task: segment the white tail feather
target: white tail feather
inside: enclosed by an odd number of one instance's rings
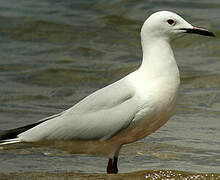
[[[15,139],[10,139],[2,141],[1,141],[0,145],[3,145],[16,143],[20,142],[19,138],[13,138]]]

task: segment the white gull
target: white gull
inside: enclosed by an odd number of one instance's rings
[[[162,126],[173,115],[176,105],[180,81],[179,72],[170,43],[171,40],[185,33],[194,33],[209,36],[214,36],[214,34],[204,29],[200,28],[194,27],[176,14],[168,11],[161,11],[153,14],[146,20],[141,30],[141,39],[143,54],[143,58],[141,66],[135,71],[116,82],[98,90],[82,100],[69,109],[59,114],[44,119],[30,125],[0,132],[1,145],[22,142],[32,142],[47,141],[46,145],[50,145],[49,141],[57,143],[63,141],[62,147],[66,146],[66,149],[77,148],[81,144],[81,153],[95,153],[107,155],[109,159],[107,167],[107,173],[118,173],[117,163],[119,152],[122,145],[136,141],[145,137],[152,133]],[[72,146],[67,145],[71,142],[79,142]]]

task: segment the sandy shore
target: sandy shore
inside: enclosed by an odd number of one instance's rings
[[[109,180],[139,180],[143,179],[148,180],[155,179],[160,180],[158,179],[175,180],[186,180],[190,179],[203,180],[219,180],[220,178],[220,174],[212,173],[190,173],[181,171],[169,170],[160,170],[154,171],[150,170],[146,170],[144,171],[140,171],[129,173],[120,173],[116,175],[100,174],[75,173],[67,172],[68,173],[61,172],[63,173],[59,173],[37,172],[32,172],[10,173],[6,174],[2,173],[0,175],[0,179],[2,180],[7,179],[14,180],[12,179],[21,180],[31,180],[29,179],[36,180],[40,179],[49,180],[64,180],[71,179],[78,180],[91,179],[102,180],[100,179]]]

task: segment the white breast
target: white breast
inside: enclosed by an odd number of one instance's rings
[[[135,87],[137,91],[135,97],[139,107],[139,110],[134,119],[128,128],[120,132],[114,139],[120,139],[122,144],[133,142],[143,138],[152,133],[166,123],[169,118],[173,115],[176,105],[177,98],[178,94],[179,84],[179,80],[177,79],[169,78],[165,77],[161,77],[152,81],[146,85],[143,85],[143,82],[136,82],[135,84],[140,87]]]

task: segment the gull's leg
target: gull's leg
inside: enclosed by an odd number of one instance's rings
[[[118,173],[118,169],[117,165],[119,153],[120,149],[122,145],[120,145],[116,150],[114,154],[114,157],[113,158],[109,158],[108,164],[107,167],[107,173],[110,174],[110,173],[113,174],[111,173],[117,174]]]
[[[113,173],[117,174],[118,172],[117,161],[118,163],[118,157],[114,157],[113,164]]]
[[[112,158],[109,158],[108,164],[107,167],[107,172],[108,174],[113,173],[113,165]]]
[[[114,174],[112,173],[117,174],[118,173],[118,169],[117,165],[118,159],[117,157],[114,157],[114,159],[110,158],[109,159],[107,167],[107,173],[110,174]]]

